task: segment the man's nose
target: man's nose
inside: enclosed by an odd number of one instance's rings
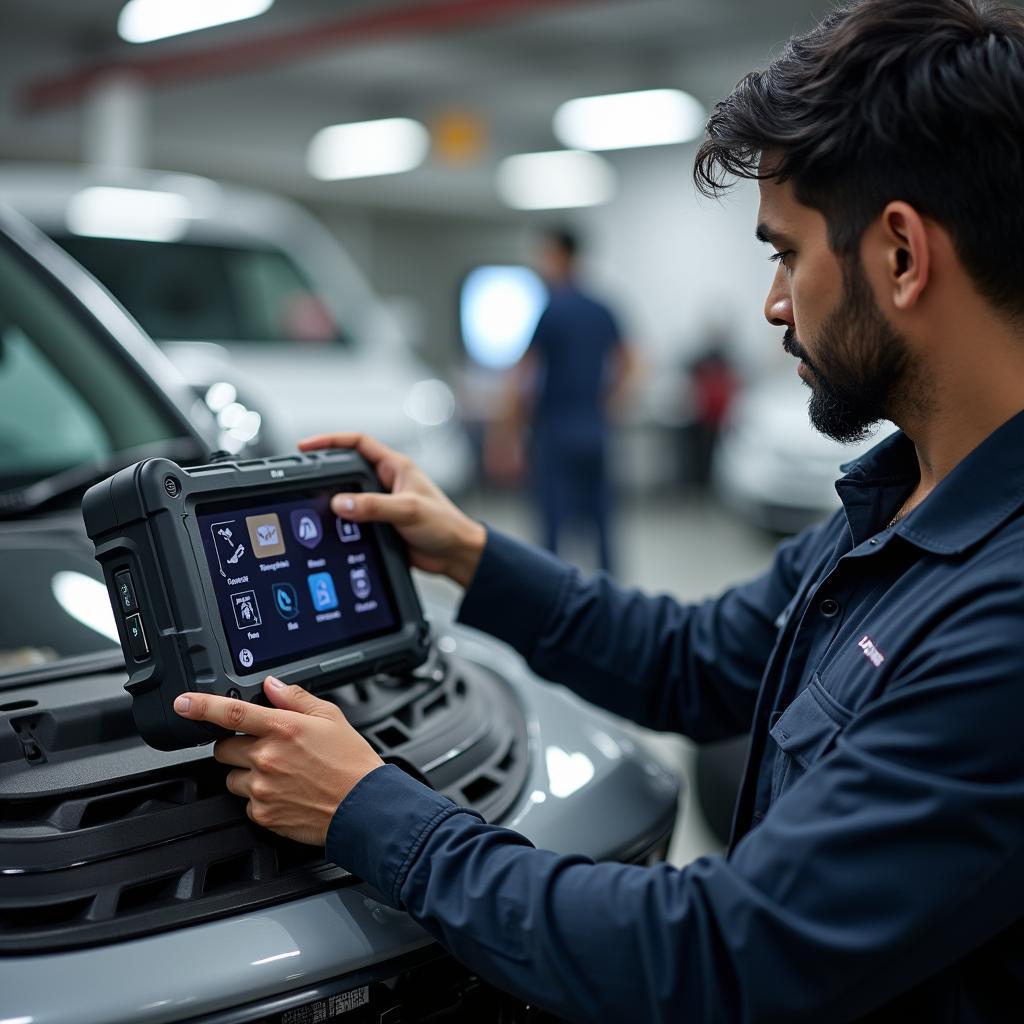
[[[791,297],[783,276],[781,272],[777,273],[767,297],[764,308],[764,314],[769,323],[776,326],[794,327],[794,323]]]

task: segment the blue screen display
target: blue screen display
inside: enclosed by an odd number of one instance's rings
[[[259,504],[228,503],[198,506],[196,517],[224,631],[236,670],[241,674],[258,672],[315,654],[333,652],[394,631],[400,627],[373,526],[337,519],[328,505],[335,490],[286,494]]]

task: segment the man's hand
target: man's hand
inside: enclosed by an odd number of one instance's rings
[[[305,439],[298,445],[303,452],[326,448],[354,448],[373,466],[381,482],[390,494],[369,493],[337,494],[332,498],[331,507],[336,516],[356,522],[381,521],[393,525],[408,544],[412,565],[425,571],[446,575],[464,587],[469,585],[477,569],[486,541],[486,528],[467,516],[409,459],[370,437],[356,433],[335,433]]]
[[[384,764],[380,757],[347,721],[340,709],[297,686],[287,686],[268,676],[263,690],[273,706],[269,708],[223,697],[194,693],[181,694],[174,703],[175,712],[188,720],[209,722],[246,735],[220,739],[214,746],[215,760],[233,767],[226,780],[229,791],[248,800],[246,808],[250,820],[285,837],[312,845],[323,846],[334,811],[362,777]]]

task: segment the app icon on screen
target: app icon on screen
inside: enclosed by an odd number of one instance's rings
[[[261,617],[255,593],[252,589],[231,594],[230,598],[236,621],[237,629],[247,629],[261,625]]]
[[[338,605],[338,600],[333,580],[330,574],[326,572],[310,574],[307,579],[313,605],[315,611],[320,612],[336,609]]]
[[[350,581],[353,592],[358,600],[364,600],[368,598],[373,590],[368,572],[365,567],[359,567],[350,570]]]
[[[337,521],[337,530],[340,540],[344,543],[349,543],[359,541],[361,537],[360,529],[356,523],[339,518]]]
[[[286,620],[294,619],[298,614],[299,610],[297,593],[294,587],[288,583],[275,583],[272,588],[275,606],[278,612]]]
[[[246,523],[254,554],[259,558],[278,556],[284,554],[285,548],[280,521],[276,512],[262,515],[246,517]]]
[[[239,561],[245,553],[246,547],[242,540],[243,535],[238,521],[233,520],[212,524],[211,529],[221,575],[226,577],[232,569]]]
[[[316,511],[310,508],[292,510],[290,516],[291,526],[294,537],[301,544],[310,549],[314,548],[322,541],[323,533],[320,518]]]

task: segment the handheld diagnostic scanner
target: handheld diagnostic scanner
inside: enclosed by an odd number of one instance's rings
[[[134,719],[142,737],[155,748],[167,750],[206,743],[228,733],[218,727],[187,721],[173,712],[173,701],[181,692],[192,691],[263,701],[262,682],[268,673],[315,691],[358,677],[411,668],[425,661],[429,648],[429,631],[409,573],[404,547],[390,526],[349,522],[334,515],[328,504],[333,493],[382,489],[370,466],[356,453],[346,450],[329,451],[183,468],[166,459],[148,459],[127,468],[89,489],[83,500],[83,516],[112,601],[128,671]]]

